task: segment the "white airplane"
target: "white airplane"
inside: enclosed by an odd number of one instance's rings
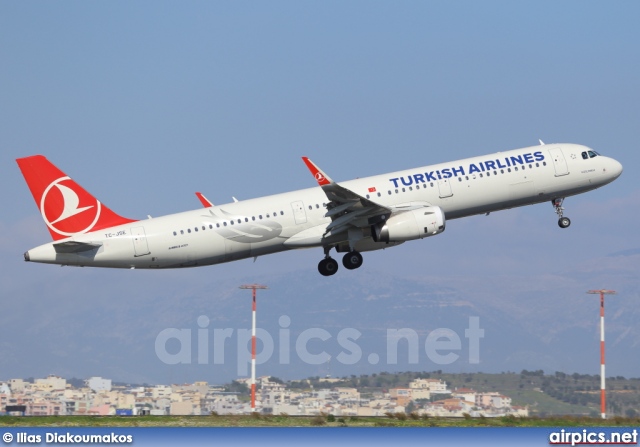
[[[215,205],[198,193],[204,208],[145,220],[126,219],[113,212],[41,155],[22,158],[17,161],[54,241],[29,250],[23,255],[26,261],[64,265],[140,269],[192,267],[216,264],[294,249],[316,247],[324,249],[324,258],[319,262],[318,269],[323,276],[335,275],[339,264],[329,255],[332,249],[345,254],[341,261],[346,269],[356,269],[363,263],[361,252],[387,248],[404,242],[433,236],[443,232],[447,220],[550,201],[559,217],[558,223],[561,228],[570,226],[570,220],[563,215],[563,198],[592,190],[611,182],[621,175],[623,168],[618,161],[601,155],[587,147],[574,144],[541,145],[337,183],[307,158],[302,158],[320,186],[312,188],[220,205]]]

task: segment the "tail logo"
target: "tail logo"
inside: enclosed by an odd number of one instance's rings
[[[91,230],[99,220],[101,209],[101,203],[82,189],[66,175],[54,181],[44,190],[40,204],[40,211],[47,226],[53,231],[62,236],[71,236],[78,233],[85,233]]]
[[[321,172],[317,172],[315,175],[315,179],[320,183],[325,180],[325,178]]]

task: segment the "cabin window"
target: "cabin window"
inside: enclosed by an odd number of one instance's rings
[[[406,192],[405,188],[402,188],[402,191],[403,193]]]
[[[518,171],[518,167],[514,167],[515,171]]]
[[[545,160],[543,163],[543,166],[546,166],[547,165]]]
[[[209,224],[209,229],[213,229],[213,225],[211,224]]]
[[[195,227],[194,230],[196,232],[198,232],[198,227]]]
[[[459,182],[462,182],[462,178],[460,177],[458,178]]]
[[[191,233],[191,229],[186,230],[189,232],[187,233]]]
[[[536,167],[539,167],[539,163],[536,163]]]
[[[223,224],[226,228],[227,225],[227,222],[225,222],[227,221],[223,222]]]
[[[483,174],[481,173],[479,175],[481,179],[483,176]]]
[[[259,219],[262,220],[263,216],[261,215],[259,215]]]
[[[173,235],[176,236],[177,234],[176,230],[175,232],[174,230]]]
[[[248,217],[245,217],[245,222],[248,222],[249,221]]]
[[[312,205],[309,205],[308,209],[309,207],[309,210],[312,210],[313,206],[312,208]]]
[[[434,185],[433,181],[432,183],[431,181],[430,186],[433,187]]]
[[[488,178],[490,176],[490,172],[488,172],[486,174]]]
[[[234,221],[232,219],[230,222],[230,225],[234,225]]]
[[[529,164],[529,168],[532,169],[533,168],[532,164]]]
[[[319,207],[319,204],[316,204],[316,209],[319,209],[320,205]]]
[[[377,194],[378,197],[381,197],[381,193],[379,191]]]
[[[282,211],[280,211],[280,215],[284,215],[284,212]]]
[[[183,235],[184,234],[184,230],[180,230],[180,234]]]
[[[252,221],[255,221],[256,220],[254,215],[253,217],[252,215]]]
[[[370,199],[370,197],[368,193],[366,196],[367,199]]]
[[[389,190],[388,193],[390,196],[392,194],[391,190]]]

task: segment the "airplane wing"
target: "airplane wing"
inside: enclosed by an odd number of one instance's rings
[[[306,157],[302,157],[304,162],[326,195],[329,200],[327,207],[326,217],[331,217],[332,221],[326,228],[325,235],[330,234],[334,235],[345,231],[351,228],[363,228],[385,220],[392,214],[392,209],[386,207],[378,204],[336,183],[329,177],[316,165],[311,160]]]

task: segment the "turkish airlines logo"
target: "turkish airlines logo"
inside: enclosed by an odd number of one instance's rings
[[[78,187],[67,175],[54,181],[44,191],[41,199],[40,210],[46,224],[50,229],[63,236],[71,236],[78,233],[86,233],[94,227],[100,217],[101,203],[95,198]]]
[[[325,179],[325,177],[321,174],[323,173],[317,172],[315,175],[315,179],[320,183],[324,181]]]

